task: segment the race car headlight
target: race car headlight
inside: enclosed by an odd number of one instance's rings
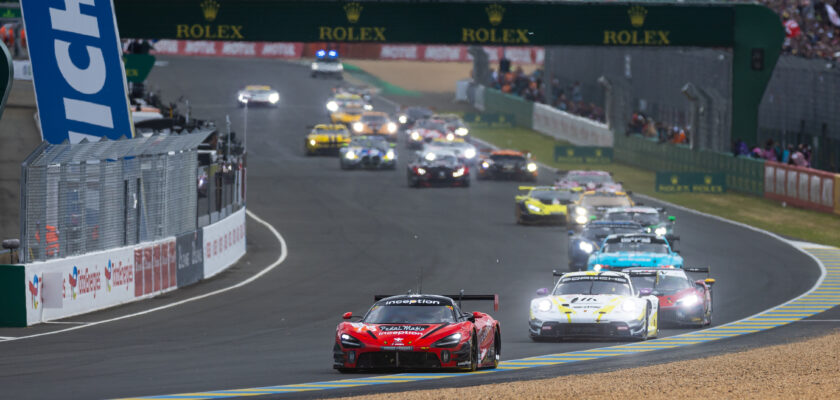
[[[341,63],[337,65],[336,69],[339,71],[343,71],[343,63],[342,65]]]
[[[364,110],[370,111],[373,110],[373,106],[370,104],[366,104],[363,106]]]
[[[689,307],[696,305],[700,300],[696,294],[690,294],[678,300],[676,303],[680,305],[680,306]]]
[[[545,300],[540,301],[537,306],[538,311],[543,312],[548,312],[551,308],[551,302],[548,300],[543,299]]]
[[[541,210],[541,208],[535,205],[531,204],[527,204],[526,207],[529,210],[533,212],[540,212]]]
[[[311,139],[310,138],[309,143],[311,146],[315,146],[316,144],[317,143],[315,139]]]
[[[413,132],[411,132],[410,136],[411,140],[418,141],[422,140],[421,139],[419,132],[415,131]]]
[[[620,306],[622,311],[625,312],[630,313],[635,311],[636,309],[636,303],[630,300],[625,300]]]
[[[311,65],[311,69],[314,70],[318,70],[319,68],[319,67],[318,63],[314,62]]]
[[[590,243],[588,242],[581,241],[578,246],[580,250],[588,254],[593,252],[592,251],[594,250],[594,246]]]
[[[465,173],[465,168],[462,167],[457,170],[453,172],[453,177],[456,178],[463,176]]]
[[[389,149],[386,153],[385,155],[385,159],[387,160],[391,160],[395,158],[395,153],[393,150]]]
[[[476,155],[476,150],[472,148],[467,148],[463,153],[465,158],[469,159],[473,159]]]
[[[240,93],[238,96],[238,101],[243,103],[246,102],[247,98],[245,95],[245,94]]]
[[[360,122],[355,122],[352,126],[352,127],[355,132],[362,132],[364,129],[364,124],[363,124]]]
[[[448,133],[446,136],[446,140],[451,141],[452,141],[456,138],[455,137],[452,133]]]
[[[575,214],[578,215],[585,216],[589,213],[588,212],[585,208],[577,207],[579,208],[575,208]]]
[[[330,101],[326,104],[326,108],[331,112],[335,112],[338,111],[339,107],[338,103],[334,101]]]
[[[356,158],[357,157],[354,151],[350,150],[345,153],[345,158],[352,160]]]
[[[433,343],[432,347],[447,348],[456,346],[460,343],[462,336],[460,333],[455,333]]]
[[[340,335],[340,341],[343,347],[350,347],[357,348],[362,347],[362,343],[357,339],[349,334],[344,333]]]
[[[406,124],[408,121],[408,117],[405,115],[399,115],[398,120],[401,124]]]
[[[390,133],[396,133],[396,132],[398,128],[397,124],[393,123],[394,122],[390,122],[386,124],[386,130]]]
[[[416,171],[419,175],[424,175],[426,172],[427,171],[423,168],[417,168]]]
[[[603,269],[602,265],[598,264],[596,264],[593,266],[593,270],[597,272],[597,271],[601,271]]]
[[[659,227],[654,230],[655,234],[659,236],[663,236],[666,235],[667,231],[668,230],[664,227]]]
[[[533,172],[537,171],[538,168],[536,164],[534,163],[528,163],[526,168],[529,172]]]
[[[580,225],[583,225],[587,223],[588,222],[588,218],[584,215],[577,215],[575,218],[575,222]]]
[[[484,160],[481,164],[482,168],[489,168],[490,165],[489,162],[485,161]]]
[[[273,104],[278,102],[280,98],[280,97],[278,93],[271,93],[268,98],[271,103]]]
[[[463,127],[460,127],[455,130],[455,134],[456,134],[459,136],[464,136],[468,135],[469,132],[467,128]]]
[[[436,159],[436,155],[433,153],[427,153],[424,158],[429,161],[433,161]]]

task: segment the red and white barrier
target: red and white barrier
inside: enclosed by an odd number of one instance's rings
[[[154,50],[151,54],[164,55],[205,56],[236,57],[261,58],[287,58],[292,59],[301,58],[303,54],[303,43],[277,42],[241,42],[219,41],[196,41],[174,40],[160,40],[154,44]]]
[[[472,56],[468,52],[468,46],[457,45],[453,46],[439,45],[381,45],[379,59],[384,60],[406,60],[448,62],[467,62],[472,60]],[[515,64],[542,64],[544,57],[544,49],[537,47],[510,47],[506,48],[487,46],[484,48],[490,62],[498,62],[503,53]]]
[[[765,166],[765,197],[771,199],[782,201],[795,206],[831,213],[835,210],[835,174],[823,171],[766,161]]]
[[[204,270],[204,279],[209,278],[223,271],[244,255],[246,251],[246,230],[245,226],[246,216],[244,208],[219,221],[203,228]]]

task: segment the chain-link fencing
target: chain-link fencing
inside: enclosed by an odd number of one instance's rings
[[[29,262],[60,258],[165,238],[196,229],[198,221],[196,184],[198,177],[198,147],[213,131],[206,130],[180,134],[160,135],[115,141],[84,142],[77,144],[41,145],[22,163],[21,190],[21,262]]]

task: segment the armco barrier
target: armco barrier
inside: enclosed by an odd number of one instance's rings
[[[590,146],[613,147],[613,135],[606,124],[565,112],[544,104],[534,103],[533,108],[533,114],[532,129],[557,139],[566,141],[579,146]]]
[[[203,278],[209,278],[221,272],[234,263],[245,254],[246,250],[245,239],[245,209],[243,208],[222,220],[203,228],[204,269]]]
[[[770,199],[782,201],[795,206],[830,213],[834,212],[837,206],[836,191],[837,175],[828,172],[807,168],[798,167],[769,161],[765,163],[765,175],[764,196]]]
[[[86,313],[155,296],[217,274],[229,267],[245,254],[245,209],[243,208],[223,219],[197,231],[161,240],[60,259],[21,265],[0,265],[0,326],[21,327]]]
[[[516,96],[504,93],[498,90],[489,88],[484,89],[483,103],[484,111],[488,113],[494,113],[513,114],[515,118],[515,125],[527,128],[532,128],[533,116],[533,103]]]
[[[726,181],[727,189],[743,192],[759,196],[764,196],[764,161],[747,158],[734,157],[730,154],[702,151],[693,151],[686,147],[660,143],[639,137],[616,134],[614,141],[614,154],[617,161],[654,171],[695,172],[722,172],[726,174]]]

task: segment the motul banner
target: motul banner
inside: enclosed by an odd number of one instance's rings
[[[269,42],[243,42],[209,41],[165,40],[160,40],[154,44],[153,54],[170,55],[201,56],[241,57],[256,58],[288,58],[293,59],[302,57],[303,51],[303,43]]]

